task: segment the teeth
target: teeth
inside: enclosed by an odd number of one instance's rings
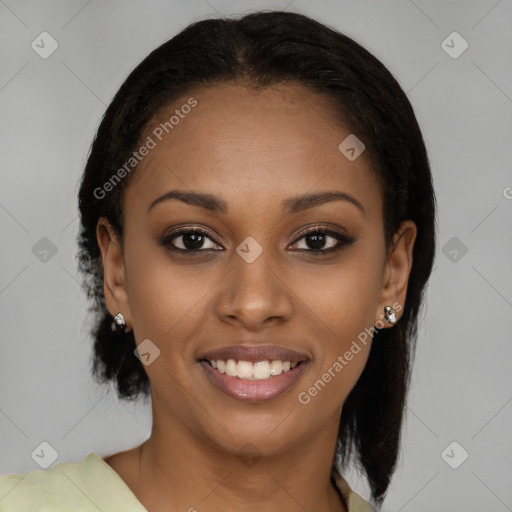
[[[269,361],[260,361],[262,362],[257,362],[253,364],[252,375],[255,379],[265,379],[269,378],[271,374],[270,371],[270,365]]]
[[[237,365],[236,363],[233,359],[229,359],[226,363],[225,371],[227,375],[231,376],[235,376],[237,373]]]
[[[237,376],[241,378],[247,378],[253,377],[253,363],[246,361],[239,361],[235,367],[235,371],[230,374],[226,371],[227,374],[233,377]]]
[[[281,374],[283,370],[283,364],[280,360],[275,360],[270,363],[270,368],[269,370],[271,375],[273,376]]]
[[[237,361],[233,359],[226,360],[213,360],[209,361],[212,367],[217,369],[221,373],[225,373],[232,377],[237,377],[242,379],[255,380],[261,380],[270,378],[271,376],[275,376],[294,368],[298,365],[298,362],[291,363],[290,361],[271,360],[273,361],[266,360],[253,363],[248,361]]]

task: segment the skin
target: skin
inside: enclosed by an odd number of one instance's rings
[[[309,510],[347,511],[346,505],[329,479],[343,402],[365,368],[371,341],[305,406],[297,401],[298,392],[305,391],[345,353],[363,330],[382,320],[384,305],[404,304],[417,227],[409,220],[400,226],[388,251],[385,247],[381,189],[365,153],[351,162],[337,148],[351,131],[334,118],[329,100],[299,85],[287,84],[256,90],[241,85],[224,84],[196,90],[169,107],[162,117],[150,123],[147,134],[192,95],[199,104],[143,159],[126,189],[124,209],[125,234],[121,245],[106,219],[99,219],[97,232],[104,268],[104,290],[109,313],[122,313],[138,344],[149,338],[162,352],[146,369],[151,385],[153,425],[150,438],[143,444],[105,459],[148,510],[247,511]],[[232,399],[213,386],[196,360],[206,350],[239,343],[281,345],[308,354],[308,367],[294,387],[276,399],[256,404]],[[225,249],[193,255],[175,252],[158,243],[160,238],[186,223],[207,231],[202,250],[218,247]],[[363,205],[364,213],[349,201],[328,202],[282,218],[281,202],[288,197],[334,189],[352,195]],[[162,201],[148,213],[149,204],[172,188],[218,195],[228,204],[228,213],[215,213],[175,200]],[[324,226],[354,238],[355,242],[329,255],[311,255],[311,238],[301,236],[307,228]],[[263,253],[249,265],[235,249],[249,235],[262,246]],[[338,242],[328,234],[323,247],[330,248]],[[181,236],[168,243],[184,248]],[[251,465],[242,455],[258,455]]]

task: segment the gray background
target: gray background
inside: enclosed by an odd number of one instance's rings
[[[106,106],[131,69],[150,51],[192,21],[213,16],[238,14],[262,8],[282,8],[310,15],[346,33],[378,56],[397,78],[413,104],[429,150],[439,206],[439,246],[420,335],[400,462],[383,511],[512,511],[512,392],[511,373],[512,263],[512,65],[512,4],[511,0],[453,1],[287,1],[279,2],[196,0],[188,2],[166,1],[0,1],[0,89],[2,149],[0,171],[0,312],[1,344],[0,367],[0,474],[39,469],[30,454],[45,440],[59,453],[56,462],[81,460],[91,451],[105,455],[140,444],[150,433],[150,404],[119,402],[112,391],[94,384],[88,372],[91,343],[87,335],[86,302],[77,277],[75,256],[78,225],[76,192],[90,143]],[[49,32],[60,46],[48,59],[42,59],[30,46],[43,30]],[[453,59],[440,44],[455,30],[469,43],[468,50]],[[345,475],[355,489],[368,498],[368,488],[355,472]],[[54,255],[39,252],[48,244],[46,237],[58,248]],[[453,51],[461,50],[461,40],[447,41]],[[462,464],[464,450],[470,455]]]

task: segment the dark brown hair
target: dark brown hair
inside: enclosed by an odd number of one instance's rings
[[[243,82],[259,87],[288,82],[300,83],[332,100],[335,116],[347,124],[355,135],[364,142],[383,191],[385,236],[388,244],[402,221],[409,218],[416,223],[418,230],[403,316],[394,328],[377,331],[365,369],[344,403],[340,422],[336,463],[342,471],[352,458],[367,475],[374,501],[380,508],[398,460],[403,419],[417,332],[417,319],[435,253],[435,200],[429,163],[422,135],[408,98],[392,75],[380,61],[352,39],[308,17],[293,12],[255,12],[240,18],[210,19],[193,23],[149,54],[129,75],[106,110],[91,148],[79,192],[81,227],[79,235],[79,266],[95,317],[92,333],[94,340],[93,374],[99,381],[115,383],[119,397],[127,399],[149,394],[149,381],[143,365],[134,355],[135,342],[132,331],[121,335],[113,333],[110,327],[112,319],[105,305],[101,256],[96,238],[96,225],[101,216],[108,218],[122,241],[123,227],[123,191],[131,176],[120,181],[104,199],[94,193],[130,158],[150,120],[163,108],[199,85],[208,86],[223,82]]]

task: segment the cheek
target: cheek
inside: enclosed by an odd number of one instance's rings
[[[306,307],[304,313],[310,316],[309,323],[317,323],[319,328],[328,336],[329,344],[333,349],[338,339],[338,344],[355,337],[364,329],[373,325],[375,318],[375,312],[380,300],[382,277],[382,261],[371,256],[379,253],[377,248],[364,247],[362,243],[359,247],[350,249],[337,265],[316,266],[304,264],[294,269],[286,276],[294,293]],[[338,348],[344,348],[341,344]]]
[[[302,314],[307,315],[309,325],[316,325],[316,345],[314,349],[315,359],[312,366],[311,377],[307,383],[308,388],[303,390],[306,394],[304,401],[316,399],[315,414],[320,414],[318,407],[325,408],[326,413],[338,408],[356,383],[365,367],[370,352],[376,309],[379,303],[382,277],[382,268],[381,261],[367,256],[373,252],[367,248],[361,247],[351,253],[344,264],[337,267],[326,268],[324,272],[304,273],[293,290],[305,302]],[[377,246],[372,254],[379,254]]]
[[[203,334],[209,301],[219,279],[216,272],[206,270],[200,271],[198,266],[190,265],[178,265],[172,262],[164,250],[157,248],[152,251],[142,254],[135,247],[130,257],[127,250],[126,266],[129,279],[129,300],[135,338],[137,346],[148,338],[159,350],[158,357],[144,368],[155,391],[163,395],[174,389],[168,405],[172,402],[175,414],[182,416],[187,412],[187,398],[195,385],[195,373],[197,369],[191,366],[189,353],[195,339]],[[188,394],[178,393],[183,387],[189,390]]]
[[[208,297],[208,291],[214,288],[216,280],[211,271],[201,269],[196,265],[186,264],[184,260],[182,264],[174,263],[164,249],[156,246],[153,240],[146,243],[127,244],[125,251],[125,262],[128,279],[128,293],[131,313],[133,320],[135,337],[138,343],[147,337],[160,347],[165,345],[168,340],[172,339],[174,343],[182,339],[176,334],[187,332],[186,338],[192,332],[184,330],[196,318]]]
[[[325,296],[320,299],[324,301],[321,321],[317,321],[318,328],[316,340],[316,346],[313,350],[315,357],[311,364],[311,372],[303,387],[299,390],[297,396],[299,403],[307,405],[304,411],[305,417],[312,423],[320,420],[325,421],[333,414],[339,414],[341,406],[359,379],[365,367],[371,349],[373,318],[375,307],[376,294],[361,289],[360,282],[353,289],[348,286],[334,287],[330,285],[329,292],[331,300]]]

